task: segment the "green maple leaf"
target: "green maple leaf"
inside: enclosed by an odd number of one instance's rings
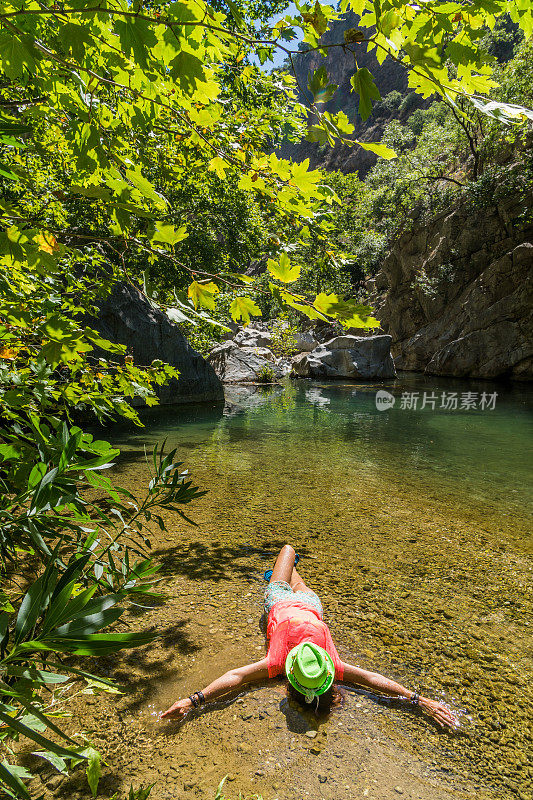
[[[204,283],[202,284],[194,280],[188,289],[188,295],[196,309],[199,305],[212,310],[215,310],[215,294],[219,292],[218,287],[212,282]]]
[[[145,20],[134,18],[127,18],[127,19],[115,21],[115,31],[119,38],[124,53],[128,56],[132,55],[133,57],[140,66],[146,69],[147,65],[147,57],[149,50],[157,45],[158,40],[150,24]]]
[[[279,262],[277,262],[272,259],[268,259],[267,266],[269,273],[275,278],[285,283],[290,283],[296,281],[299,277],[301,269],[300,265],[295,265],[291,266],[289,258],[286,253],[282,253]]]
[[[326,103],[333,95],[338,87],[338,84],[330,84],[327,72],[323,65],[312,73],[310,71],[308,78],[308,87],[312,94],[313,94],[314,102]]]
[[[380,100],[381,96],[379,91],[369,70],[365,67],[357,70],[356,74],[351,79],[351,83],[354,89],[359,95],[359,113],[363,121],[369,117],[372,111],[372,100]]]
[[[169,66],[171,76],[178,81],[182,91],[187,94],[194,92],[199,84],[206,81],[203,63],[201,59],[183,49],[172,61]]]
[[[373,152],[377,155],[388,160],[392,159],[397,158],[396,152],[391,148],[384,144],[380,142],[367,142],[357,141],[357,144],[365,150]]]
[[[161,242],[173,245],[186,238],[187,238],[186,226],[182,226],[176,230],[174,225],[161,222],[156,222],[156,230],[151,239],[152,242]]]
[[[251,315],[261,316],[261,310],[250,297],[241,296],[234,298],[230,306],[230,313],[234,321],[242,319],[245,325],[249,323]]]
[[[76,24],[72,22],[67,22],[59,29],[59,36],[61,41],[67,52],[72,54],[76,60],[81,60],[85,53],[86,45],[93,45],[93,39],[90,32],[85,25]]]
[[[25,67],[29,73],[35,72],[36,60],[37,53],[33,44],[31,37],[23,35],[16,35],[6,32],[0,34],[0,68],[9,78],[14,79],[22,77],[24,72]]]

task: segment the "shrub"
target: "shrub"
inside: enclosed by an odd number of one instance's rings
[[[426,116],[422,109],[416,109],[412,115],[408,118],[407,125],[413,133],[418,137],[422,131],[424,124]]]
[[[265,365],[266,366],[262,367],[256,375],[256,380],[260,383],[270,383],[274,382],[274,378],[275,378],[273,369],[269,366]]]
[[[419,106],[420,98],[415,91],[411,91],[404,97],[399,107],[399,110],[402,115],[407,115],[413,112]]]
[[[287,316],[284,315],[275,322],[272,332],[272,340],[271,349],[277,357],[289,357],[293,355],[297,352],[297,329],[295,325],[291,325],[287,320]]]
[[[373,231],[369,231],[361,236],[360,240],[354,251],[354,261],[358,268],[359,274],[365,277],[373,275],[377,272],[385,255],[387,240],[385,235]]]
[[[402,94],[396,90],[392,90],[375,107],[375,112],[381,112],[388,115],[393,114],[400,106],[402,102]]]

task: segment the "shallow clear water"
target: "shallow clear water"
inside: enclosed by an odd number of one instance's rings
[[[189,511],[200,527],[180,530],[180,535],[210,568],[208,579],[214,582],[231,572],[231,565],[217,562],[218,552],[254,555],[259,576],[279,546],[289,540],[301,553],[303,575],[325,600],[328,621],[346,659],[384,672],[433,696],[440,695],[465,714],[463,734],[444,739],[429,726],[421,737],[418,722],[393,710],[384,719],[390,734],[405,738],[422,755],[486,787],[512,795],[531,792],[532,699],[531,684],[531,555],[532,390],[525,385],[504,385],[406,375],[388,385],[294,382],[279,388],[227,387],[225,409],[206,406],[162,408],[145,413],[145,429],[114,428],[112,438],[124,451],[119,467],[123,484],[142,485],[146,478],[144,447],[166,438],[189,468],[196,483],[210,492]],[[441,410],[442,393],[457,392],[460,406],[463,393],[496,394],[494,410]],[[376,391],[385,389],[395,396],[394,407],[381,412],[376,406]],[[195,563],[185,558],[172,568],[194,578]],[[417,409],[402,408],[402,393],[418,393]],[[421,409],[424,392],[437,402]]]

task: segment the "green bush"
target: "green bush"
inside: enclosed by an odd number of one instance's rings
[[[404,97],[399,107],[399,110],[402,116],[406,116],[420,106],[420,97],[415,91],[411,91]]]
[[[289,357],[293,355],[297,352],[297,326],[289,323],[287,314],[282,314],[275,322],[272,329],[272,336],[271,349],[277,357]]]
[[[422,109],[416,109],[411,115],[408,120],[407,125],[412,132],[417,136],[421,134],[424,124],[426,120],[426,115]]]
[[[275,379],[274,371],[273,371],[272,367],[266,365],[257,372],[256,377],[257,382],[262,383],[273,383]]]
[[[391,115],[397,110],[398,110],[402,102],[402,94],[396,90],[392,90],[375,106],[374,111],[375,114]]]

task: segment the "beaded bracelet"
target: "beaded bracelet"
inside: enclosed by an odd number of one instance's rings
[[[205,703],[205,698],[202,692],[203,691],[198,691],[189,696],[189,698],[194,707],[196,708]]]
[[[410,704],[414,706],[418,706],[419,704],[420,695],[415,691],[414,692],[410,700]]]

